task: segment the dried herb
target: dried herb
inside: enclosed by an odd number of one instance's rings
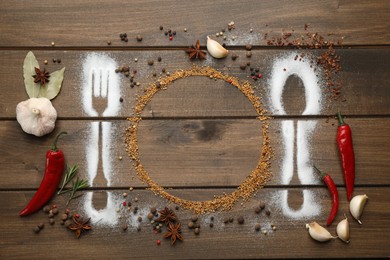
[[[36,74],[32,76],[34,78],[34,82],[36,83],[40,83],[40,85],[44,86],[48,81],[49,83],[50,73],[45,70],[46,69],[40,70],[39,68],[35,67],[34,69]]]
[[[206,59],[206,53],[204,51],[200,50],[200,43],[198,39],[194,47],[194,45],[185,50],[188,54],[190,59],[200,59],[198,60]]]
[[[55,71],[50,74],[44,69],[40,70],[38,62],[34,54],[30,51],[26,56],[24,60],[23,67],[23,71],[25,87],[27,93],[30,98],[34,98],[45,97],[51,100],[57,96],[60,91],[64,75],[65,68]]]
[[[93,229],[92,228],[92,226],[88,224],[90,220],[90,218],[89,218],[86,220],[85,220],[80,217],[73,216],[73,223],[68,226],[69,229],[76,232],[76,237],[79,238],[82,232]]]
[[[78,169],[78,165],[73,165],[75,166],[67,167],[67,168],[65,176],[62,184],[60,189],[57,194],[61,194],[64,192],[62,192],[66,185],[76,176]]]
[[[70,193],[69,198],[66,204],[67,205],[69,204],[71,200],[75,199],[81,196],[83,194],[77,195],[76,194],[77,192],[86,188],[89,187],[88,181],[77,177],[76,181],[72,181],[72,187],[65,190],[64,190],[66,186],[76,175],[78,170],[78,167],[79,166],[75,165],[69,168],[68,166],[61,188],[58,193],[59,194]]]
[[[178,239],[182,241],[184,240],[184,239],[181,234],[181,227],[180,223],[175,224],[169,223],[168,231],[164,236],[164,238],[171,238],[171,245],[175,245],[174,244],[176,241]]]
[[[157,220],[158,222],[162,222],[168,225],[177,221],[178,219],[176,215],[173,211],[166,207],[163,210],[159,211],[160,215],[158,219]]]

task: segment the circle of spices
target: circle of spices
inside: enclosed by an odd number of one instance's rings
[[[182,207],[191,210],[197,214],[201,214],[214,211],[218,209],[226,210],[230,210],[236,202],[240,199],[248,200],[258,189],[262,188],[271,177],[270,168],[270,159],[272,155],[268,133],[268,118],[266,115],[266,111],[262,106],[260,99],[255,93],[251,85],[248,81],[241,82],[238,78],[224,74],[210,67],[202,67],[194,66],[190,69],[186,70],[179,70],[165,77],[160,78],[157,82],[150,84],[145,90],[143,95],[138,97],[136,105],[134,109],[134,116],[127,119],[132,124],[126,129],[125,140],[127,153],[132,160],[138,176],[140,180],[146,183],[153,192]],[[142,119],[141,114],[143,110],[157,92],[168,88],[170,84],[179,79],[186,78],[192,76],[200,76],[209,77],[222,80],[241,91],[248,99],[254,108],[258,115],[257,119],[262,122],[261,128],[263,140],[261,147],[261,155],[256,167],[251,172],[240,184],[237,189],[230,194],[216,195],[212,200],[204,201],[193,201],[180,198],[171,194],[152,179],[144,167],[139,157],[137,136],[138,126]]]

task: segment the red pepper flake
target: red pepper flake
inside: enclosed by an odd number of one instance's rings
[[[161,242],[160,240],[157,240],[156,243],[158,246],[162,243]]]

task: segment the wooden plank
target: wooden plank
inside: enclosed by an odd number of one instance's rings
[[[223,28],[227,29],[227,24],[234,20],[237,29],[226,33],[230,40],[232,35],[238,36],[236,40],[226,42],[231,45],[243,45],[250,43],[257,45],[265,45],[264,33],[274,34],[280,36],[282,32],[294,29],[297,35],[306,33],[304,25],[309,24],[308,31],[313,33],[318,32],[325,36],[329,33],[336,34],[338,38],[344,38],[344,44],[389,44],[389,38],[388,25],[390,21],[388,15],[390,7],[388,1],[352,1],[344,2],[329,0],[319,2],[307,1],[294,2],[286,1],[282,3],[278,1],[247,1],[243,3],[231,0],[212,2],[207,1],[189,2],[184,3],[176,0],[166,1],[163,6],[154,1],[134,1],[127,3],[115,0],[103,3],[98,1],[72,1],[68,0],[60,3],[53,3],[49,1],[42,1],[38,4],[34,1],[25,1],[19,4],[12,1],[1,1],[0,10],[0,32],[2,36],[0,46],[6,47],[25,46],[50,46],[51,42],[55,42],[56,46],[92,46],[107,47],[107,40],[112,40],[112,46],[187,46],[195,42],[198,37],[204,39],[208,35],[213,35]],[[164,32],[159,30],[160,25],[178,32],[173,41],[169,41]],[[120,42],[119,33],[128,33],[129,43]],[[143,35],[143,40],[140,44],[135,37],[139,34]],[[250,28],[254,29],[254,33],[249,33]],[[61,9],[61,16],[57,11]],[[187,27],[187,32],[182,31]]]
[[[337,239],[326,243],[319,243],[311,239],[305,229],[305,224],[314,221],[324,225],[328,216],[331,202],[326,189],[310,189],[318,194],[317,201],[321,207],[320,215],[307,219],[291,219],[284,215],[280,207],[274,200],[274,195],[280,189],[263,189],[257,197],[244,204],[245,208],[237,206],[230,212],[220,212],[199,216],[201,227],[200,235],[196,236],[186,226],[192,215],[189,211],[180,209],[176,212],[184,226],[182,230],[185,241],[176,243],[174,247],[169,246],[169,241],[162,238],[162,234],[154,235],[151,226],[145,218],[150,206],[162,207],[166,205],[165,201],[155,196],[149,191],[135,191],[140,201],[132,203],[140,208],[137,215],[124,213],[117,226],[113,227],[95,225],[92,231],[83,235],[79,240],[69,231],[59,224],[59,216],[55,217],[56,222],[53,226],[49,225],[45,214],[41,211],[29,217],[19,218],[18,213],[32,195],[32,192],[1,192],[0,209],[2,235],[0,239],[0,256],[4,259],[56,258],[60,254],[65,253],[67,257],[81,259],[102,258],[126,258],[159,259],[163,258],[178,259],[210,258],[217,259],[240,258],[244,257],[255,258],[327,258],[388,257],[390,253],[389,248],[385,246],[390,240],[389,214],[390,206],[390,193],[388,187],[376,188],[365,187],[356,189],[358,194],[367,194],[369,198],[362,217],[363,225],[359,225],[348,213],[348,204],[344,194],[340,194],[340,207],[335,222],[327,229],[334,235],[336,224],[343,219],[343,213],[346,213],[350,222],[351,242],[346,244]],[[211,196],[218,191],[217,190],[180,190],[175,193],[180,196],[191,194],[192,199],[200,199]],[[253,210],[260,200],[266,201],[266,207],[272,211],[268,218],[263,212],[258,215]],[[290,201],[292,208],[300,204],[301,195],[292,188]],[[70,204],[71,211],[83,213],[83,202]],[[45,227],[38,236],[32,232],[33,227],[41,222],[45,223]],[[254,231],[254,223],[261,223],[262,229],[268,231],[267,235]],[[64,210],[64,198],[59,197],[54,200],[60,210]],[[106,202],[104,198],[97,196],[94,207],[104,206]],[[222,220],[226,217],[234,217],[234,223],[225,225]],[[127,220],[129,228],[125,233],[119,226]],[[239,225],[236,220],[241,214],[245,220],[244,225]],[[214,228],[209,228],[210,216],[214,216]],[[135,219],[140,215],[143,220],[139,225]],[[270,224],[276,225],[276,231],[271,230]],[[156,239],[161,239],[161,246],[156,245]],[[124,191],[119,190],[113,193],[120,194]],[[140,224],[141,232],[135,230]],[[130,198],[134,198],[133,193],[129,193]],[[41,250],[49,246],[50,250]],[[173,209],[175,205],[167,205]],[[54,244],[53,241],[62,241]]]
[[[165,187],[213,187],[236,186],[255,168],[259,157],[262,139],[260,131],[260,121],[253,119],[216,119],[214,120],[145,120],[141,122],[138,137],[141,160],[153,179]],[[0,148],[1,178],[0,189],[38,188],[41,180],[45,165],[44,155],[50,147],[54,137],[60,130],[67,130],[69,134],[63,137],[59,144],[66,156],[69,165],[80,164],[80,176],[88,179],[88,161],[92,162],[96,161],[85,151],[91,136],[91,121],[58,120],[57,130],[49,136],[38,138],[23,133],[16,121],[0,121]],[[390,118],[373,118],[355,119],[349,118],[345,120],[350,124],[353,131],[353,137],[356,159],[356,185],[389,185],[388,162],[390,147]],[[344,185],[341,165],[335,139],[337,124],[337,120],[315,119],[317,123],[313,132],[308,138],[310,158],[309,162],[316,164],[325,171],[330,173],[338,185]],[[128,122],[124,120],[112,121],[114,131],[110,150],[112,162],[112,187],[146,187],[138,179],[125,150],[123,135]],[[270,120],[269,132],[274,153],[272,164],[273,177],[268,185],[279,185],[283,184],[300,185],[296,167],[294,163],[294,174],[291,182],[284,183],[282,166],[286,157],[281,129],[282,119]],[[94,187],[106,187],[107,183],[100,164]],[[302,119],[294,119],[294,127],[297,128],[296,122]],[[319,178],[317,184],[322,185]],[[123,159],[119,160],[120,155]]]
[[[328,103],[323,98],[321,115],[333,115],[338,109],[345,114],[360,115],[388,115],[390,111],[388,105],[390,94],[388,73],[390,50],[386,49],[363,49],[355,50],[344,49],[336,51],[341,57],[343,70],[340,74],[340,81],[344,83],[342,91],[343,97],[336,102]],[[191,117],[256,116],[255,112],[245,96],[236,89],[228,84],[221,81],[212,81],[206,78],[197,77],[179,80],[171,85],[169,89],[159,92],[145,109],[144,117]],[[129,79],[121,75],[119,87],[124,101],[120,106],[117,116],[126,117],[131,115],[137,94],[143,94],[143,87],[155,81],[152,75],[154,71],[160,73],[163,67],[169,72],[192,67],[192,63],[183,51],[119,51],[106,54],[115,60],[119,66],[128,65],[133,69],[138,70],[134,80],[141,83],[140,87],[131,88]],[[66,66],[65,77],[61,93],[53,102],[58,112],[59,117],[88,117],[92,115],[85,110],[83,99],[84,80],[83,65],[91,52],[87,51],[34,51],[42,67],[44,59],[61,58],[63,62],[58,65],[51,62],[46,67],[50,72]],[[270,87],[271,70],[276,58],[294,54],[290,50],[259,50],[254,52],[251,59],[245,58],[245,51],[233,51],[241,57],[234,61],[229,58],[222,60],[209,59],[203,62],[195,62],[199,65],[209,65],[221,70],[227,74],[247,80],[250,73],[249,69],[242,71],[239,67],[241,62],[252,61],[251,66],[260,68],[264,78],[255,82],[256,93],[263,96],[266,109],[270,109],[271,101],[268,91]],[[0,51],[0,75],[5,85],[0,93],[0,117],[5,118],[15,117],[15,107],[21,101],[28,98],[24,90],[22,66],[26,51]],[[288,78],[282,98],[287,115],[301,115],[306,106],[304,86],[301,80],[293,76]],[[156,63],[152,66],[147,65],[147,59],[154,59]],[[104,111],[105,104],[98,103],[99,111]],[[330,92],[326,88],[322,88],[323,96]],[[161,62],[156,61],[158,56],[163,57]],[[139,58],[138,62],[134,62],[134,58]],[[111,101],[119,104],[117,99]],[[103,63],[96,66],[104,66]]]

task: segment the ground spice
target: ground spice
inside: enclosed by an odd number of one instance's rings
[[[146,183],[153,192],[186,209],[191,210],[197,214],[201,214],[214,211],[218,209],[226,210],[230,210],[234,204],[240,199],[248,200],[257,190],[264,186],[271,176],[270,169],[270,159],[272,155],[268,133],[268,118],[259,97],[255,95],[253,88],[248,81],[241,82],[238,78],[226,75],[210,67],[199,67],[195,66],[187,70],[180,70],[158,80],[160,87],[157,87],[156,83],[150,84],[145,90],[143,95],[138,97],[134,110],[134,116],[127,119],[132,123],[126,130],[125,137],[126,149],[129,156],[132,160],[138,176],[142,181]],[[167,89],[171,83],[179,79],[191,76],[204,76],[222,80],[229,83],[243,93],[250,101],[258,115],[258,120],[262,121],[262,130],[263,142],[261,148],[261,154],[257,166],[246,178],[233,193],[214,196],[214,199],[207,201],[193,201],[182,199],[172,195],[154,181],[153,181],[144,167],[139,157],[137,136],[138,126],[142,119],[141,114],[143,110],[153,97],[158,91]]]

